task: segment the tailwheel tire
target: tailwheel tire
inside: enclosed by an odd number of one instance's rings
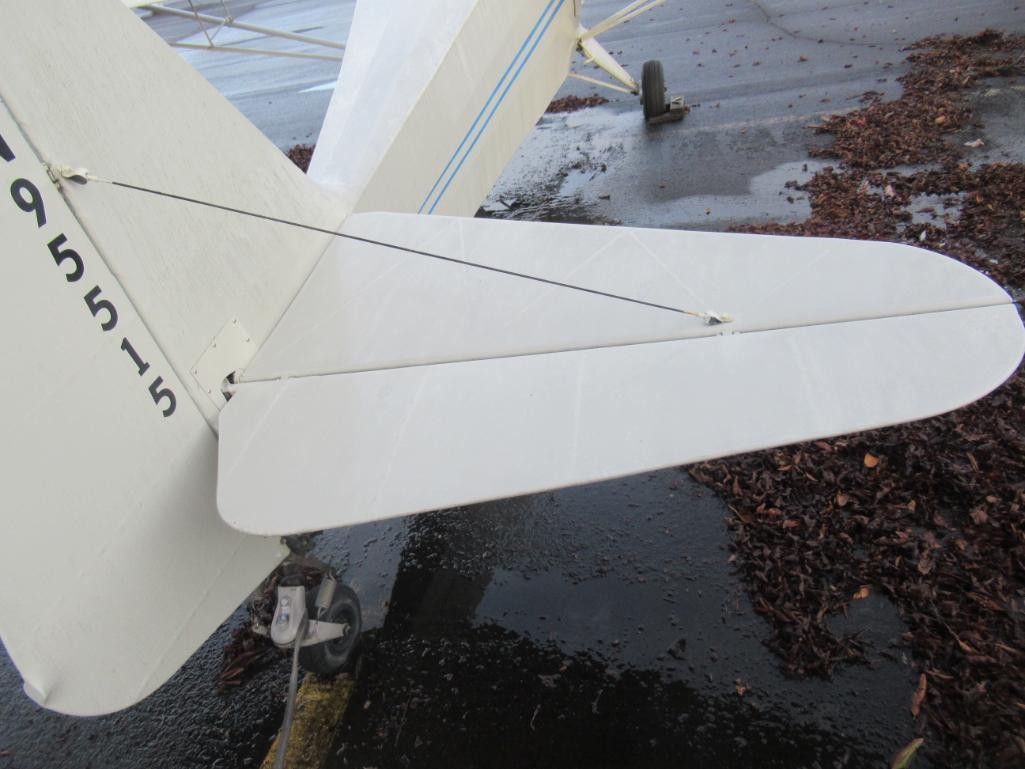
[[[644,63],[642,71],[641,92],[641,98],[645,120],[650,120],[663,114],[668,110],[663,65],[659,60],[652,60]]]
[[[343,637],[303,647],[299,650],[299,661],[303,668],[323,676],[334,676],[341,672],[351,670],[356,657],[362,625],[360,605],[355,592],[347,586],[338,583],[335,588],[335,592],[331,604],[320,618],[321,621],[335,623],[347,623],[350,629]],[[307,608],[311,621],[316,618],[315,597],[313,591],[307,591]]]

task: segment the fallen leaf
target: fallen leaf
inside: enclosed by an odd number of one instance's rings
[[[870,587],[866,585],[867,586],[861,586],[859,590],[852,596],[852,599],[857,600],[862,600],[867,598],[870,594]]]
[[[973,648],[971,646],[955,636],[955,639],[963,652],[970,655],[975,655],[977,651]]]
[[[879,458],[874,455],[870,453],[866,453],[864,457],[864,465],[868,468],[875,468],[879,463]]]
[[[924,738],[916,738],[897,753],[891,764],[891,769],[907,769],[916,752],[924,743]]]
[[[922,554],[917,564],[917,568],[920,574],[926,576],[932,572],[934,565],[934,561],[932,557],[931,552],[927,551]]]
[[[912,698],[911,706],[910,710],[913,717],[918,718],[922,703],[925,698],[927,690],[927,677],[925,673],[921,673],[918,686]]]

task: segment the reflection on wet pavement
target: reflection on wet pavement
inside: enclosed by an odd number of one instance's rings
[[[838,630],[861,633],[872,650],[872,666],[844,670],[830,682],[787,680],[762,644],[766,628],[753,613],[728,562],[725,507],[677,469],[546,495],[411,518],[384,625],[368,637],[353,699],[333,749],[333,766],[664,766],[851,767],[880,765],[912,735],[912,723],[903,699],[912,677],[896,645],[904,627],[886,600],[863,604]]]

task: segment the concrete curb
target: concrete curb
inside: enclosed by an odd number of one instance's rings
[[[295,713],[284,766],[288,769],[321,769],[327,758],[335,729],[342,719],[354,686],[352,677],[344,674],[336,679],[324,681],[309,673],[304,679],[297,694]],[[274,739],[260,769],[272,769],[280,735]]]

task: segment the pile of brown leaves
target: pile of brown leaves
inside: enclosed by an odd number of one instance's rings
[[[807,221],[786,224],[772,223],[741,227],[742,231],[769,234],[832,237],[899,242],[929,248],[956,257],[993,277],[998,282],[1015,292],[1025,288],[1025,165],[1018,163],[993,163],[974,168],[961,161],[937,169],[905,174],[894,172],[839,170],[827,166],[803,186],[789,181],[788,187],[808,193],[812,211]],[[932,210],[933,223],[915,223],[909,207],[919,195],[945,196],[953,211],[944,214]]]
[[[794,675],[828,675],[836,664],[864,660],[864,649],[857,638],[832,634],[825,619],[875,590],[894,602],[910,629],[905,637],[920,671],[917,690],[908,693],[912,715],[938,731],[947,750],[943,765],[1018,767],[1025,765],[1025,375],[1020,371],[994,393],[968,407],[942,417],[858,435],[704,463],[690,469],[694,477],[716,489],[731,504],[734,559],[744,576],[755,607],[771,626],[770,645]],[[843,159],[841,170],[827,168],[801,188],[809,193],[813,213],[805,223],[763,225],[747,231],[903,241],[949,253],[985,271],[1012,291],[1025,289],[1025,166],[1019,164],[968,165],[946,134],[973,119],[968,87],[980,77],[1011,74],[1025,51],[1025,39],[988,32],[974,37],[924,41],[916,46],[904,96],[893,103],[873,101],[865,108],[826,123],[837,142],[820,153]],[[946,212],[933,212],[932,223],[915,222],[909,208],[922,193],[943,198]],[[942,162],[938,169],[908,174],[872,169],[925,160]]]
[[[548,113],[563,113],[574,112],[585,108],[607,104],[609,100],[599,95],[593,95],[586,97],[569,96],[553,100],[545,111]]]
[[[965,90],[982,78],[1011,75],[1022,71],[1022,36],[1005,36],[998,32],[988,30],[973,36],[952,38],[926,38],[910,47],[917,52],[908,57],[913,66],[910,72],[899,79],[904,89],[902,98],[886,103],[874,97],[869,106],[851,113],[830,118],[816,130],[834,135],[834,143],[829,148],[812,150],[813,155],[838,159],[851,168],[887,168],[900,165],[955,160],[960,154],[960,148],[947,140],[947,135],[967,126],[973,113],[965,98]]]
[[[886,595],[898,606],[911,631],[905,637],[929,682],[920,711],[974,758],[1006,755],[1009,767],[1025,755],[1025,377],[1019,375],[988,398],[944,417],[839,439],[809,443],[733,459],[705,463],[692,469],[693,476],[727,496],[735,513],[730,521],[738,564],[748,583],[756,610],[768,619],[772,630],[770,645],[783,659],[788,673],[826,675],[837,663],[863,660],[863,648],[856,637],[836,637],[825,624],[827,614],[843,611],[865,585]]]
[[[785,224],[771,223],[739,228],[743,231],[782,235],[800,235],[816,237],[834,237],[869,240],[900,240],[903,226],[913,218],[894,197],[878,194],[863,173],[838,170],[828,167],[814,175],[808,183],[801,185],[788,181],[787,187],[808,193],[812,211],[810,217],[802,222]]]
[[[958,209],[957,216],[945,216],[942,227],[907,227],[902,234],[911,243],[916,239],[922,245],[948,253],[985,272],[1007,288],[1018,291],[1025,287],[1025,167],[1020,163],[987,164],[974,169],[964,162],[939,169],[904,175],[891,172],[883,176],[874,176],[873,181],[889,189],[897,200],[905,205],[909,204],[914,196],[922,194],[948,196]]]
[[[288,158],[305,173],[307,171],[316,145],[304,144],[296,144],[285,152]]]

